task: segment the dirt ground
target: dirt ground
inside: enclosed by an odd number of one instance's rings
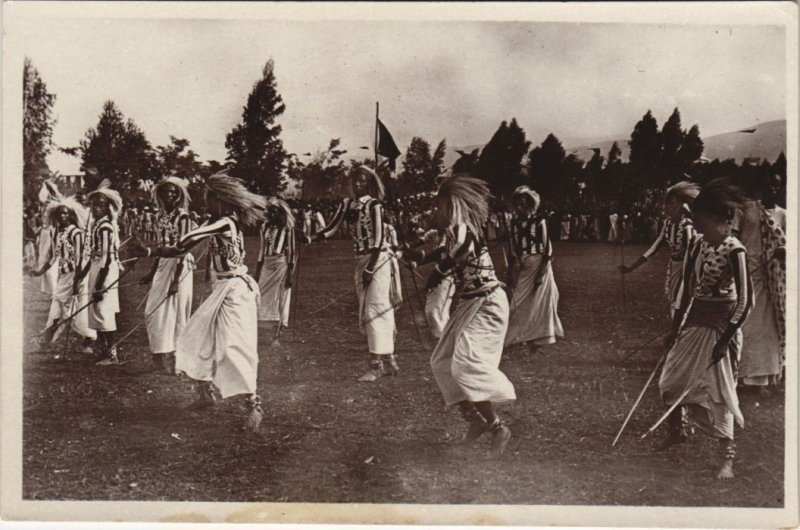
[[[616,267],[621,261],[621,247],[605,244],[557,243],[554,269],[561,296],[559,310],[567,337],[533,355],[518,347],[506,352],[501,367],[517,388],[518,401],[504,412],[514,436],[502,461],[488,460],[489,440],[470,448],[455,444],[466,428],[457,411],[444,409],[427,361],[433,347],[409,273],[404,273],[407,302],[398,310],[400,376],[369,384],[355,381],[367,366],[366,339],[357,331],[351,243],[336,240],[303,248],[291,324],[272,345],[273,330],[262,329],[259,335],[259,390],[265,401],[265,418],[259,433],[245,436],[239,429],[245,416],[240,400],[232,398],[213,409],[196,413],[184,410],[195,398],[191,383],[153,371],[143,326],[121,345],[121,355],[129,361],[117,367],[98,367],[88,357],[59,345],[40,352],[31,340],[45,323],[48,300],[38,289],[38,279],[25,278],[24,427],[23,494],[26,499],[531,504],[779,507],[783,505],[784,399],[781,390],[766,399],[747,392],[740,395],[747,429],[737,431],[738,459],[736,481],[724,483],[714,480],[715,444],[698,433],[688,444],[659,455],[650,452],[651,439],[637,439],[663,411],[655,384],[650,388],[616,449],[611,448],[612,439],[663,349],[659,339],[637,353],[637,347],[668,329],[663,287],[666,255],[659,256],[625,279],[625,297]],[[146,290],[137,285],[123,288],[118,326],[123,333],[142,321],[142,311],[135,310]],[[195,273],[195,305],[209,292],[201,273]],[[121,282],[127,284],[145,274],[150,264],[142,263]],[[629,264],[644,248],[627,245],[623,252]],[[256,242],[251,238],[247,257],[252,270]],[[495,243],[495,262],[502,269],[502,253]],[[412,322],[412,308],[423,339],[419,341]]]

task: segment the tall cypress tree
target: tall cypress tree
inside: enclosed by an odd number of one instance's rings
[[[675,108],[672,114],[664,124],[661,133],[662,144],[661,163],[662,178],[664,179],[664,183],[674,182],[680,179],[682,172],[681,150],[684,143],[686,134],[682,127],[679,109]]]
[[[685,135],[680,153],[680,160],[682,171],[689,171],[695,162],[701,158],[704,148],[704,143],[700,136],[699,126],[695,123]]]
[[[522,161],[528,151],[530,144],[526,139],[525,132],[518,124],[514,117],[509,124],[503,121],[493,136],[481,152],[476,168],[477,176],[487,181],[494,195],[500,198],[510,196],[514,189],[523,182],[522,167]]]
[[[83,167],[97,169],[99,179],[108,178],[119,191],[137,189],[140,180],[155,180],[159,177],[156,156],[143,131],[130,119],[126,120],[122,113],[111,100],[105,102],[96,127],[87,131],[85,137],[80,143]],[[88,187],[94,187],[98,182],[85,182]]]
[[[274,63],[271,58],[263,68],[261,78],[254,84],[242,113],[242,121],[227,135],[225,144],[228,151],[227,160],[231,162],[231,174],[246,181],[253,190],[265,194],[273,194],[284,190],[287,184],[283,174],[287,157],[280,135],[282,127],[274,122],[286,109],[278,90],[274,72]]]
[[[545,199],[554,200],[558,195],[567,191],[569,187],[562,173],[566,153],[560,140],[551,132],[540,145],[531,150],[528,156],[528,170],[531,184]]]
[[[52,144],[52,133],[56,120],[53,116],[52,110],[56,99],[56,95],[48,92],[45,84],[29,58],[25,58],[23,70],[23,179],[24,195],[30,198],[35,197],[43,179],[49,175],[49,170],[46,159],[51,150]]]
[[[659,176],[659,164],[661,159],[662,143],[657,122],[649,109],[641,120],[636,124],[629,142],[630,149],[629,164],[632,180],[629,184],[638,187],[644,188],[648,186],[659,186],[663,183]]]

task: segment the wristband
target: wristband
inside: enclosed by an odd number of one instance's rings
[[[372,275],[374,274],[374,270],[364,269],[363,273],[370,275]]]

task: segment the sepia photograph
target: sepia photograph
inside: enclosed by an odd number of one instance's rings
[[[797,4],[791,2],[652,4],[325,3],[121,2],[3,2],[2,353],[2,519],[11,520],[314,523],[788,527],[797,526]]]

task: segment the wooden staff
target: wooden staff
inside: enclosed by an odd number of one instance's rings
[[[616,445],[620,437],[638,406],[655,375],[665,359],[667,353],[665,353],[659,360],[650,374],[645,384],[634,403],[629,412],[612,443],[612,448]]]
[[[649,428],[646,432],[641,435],[640,440],[646,437],[658,428],[663,421],[679,406],[683,400],[690,392],[696,388],[702,377],[698,377],[692,384],[687,387],[684,391],[654,425]],[[705,368],[707,370],[716,363],[712,362]]]

